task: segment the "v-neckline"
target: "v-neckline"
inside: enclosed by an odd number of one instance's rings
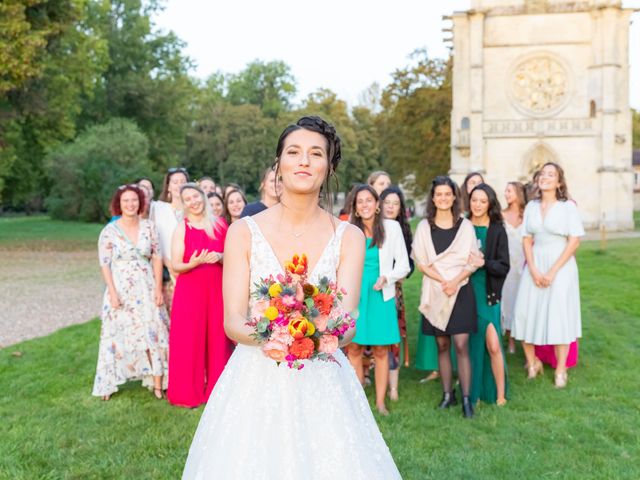
[[[117,220],[113,222],[115,226],[119,231],[127,242],[131,244],[133,247],[137,248],[137,246],[140,240],[141,234],[141,221],[139,221],[138,226],[138,233],[135,244],[132,241],[126,233],[124,229],[118,224],[118,220]]]
[[[253,224],[265,243],[267,245],[272,256],[278,265],[281,273],[285,274],[284,263],[285,262],[281,262],[278,257],[269,241],[266,238],[259,225],[249,216],[245,218],[253,223]],[[325,246],[317,260],[313,268],[308,270],[307,278],[312,278],[315,273],[315,271],[320,264],[329,247],[334,241],[336,237],[338,229],[341,225],[338,225],[330,239]]]
[[[540,215],[542,220],[543,225],[544,224],[546,219],[547,218],[549,214],[558,202],[558,200],[554,201],[551,205],[547,207],[546,211],[543,214],[542,201],[540,201],[539,206]]]

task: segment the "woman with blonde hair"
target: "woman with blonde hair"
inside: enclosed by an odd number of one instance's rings
[[[367,180],[367,184],[373,188],[376,192],[379,197],[383,191],[391,185],[391,180],[390,176],[387,172],[380,170],[371,173]]]
[[[232,351],[232,344],[225,335],[222,294],[222,260],[227,227],[223,219],[212,217],[210,206],[202,189],[194,183],[186,183],[180,189],[180,197],[184,205],[186,216],[174,232],[172,247],[172,269],[178,273],[171,316],[168,400],[173,404],[186,407],[196,407],[206,402]]]

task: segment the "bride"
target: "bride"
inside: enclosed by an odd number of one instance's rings
[[[332,126],[318,117],[303,117],[297,123],[286,128],[280,136],[276,151],[276,171],[283,190],[280,203],[252,217],[247,217],[231,225],[226,238],[223,283],[226,334],[239,343],[210,396],[192,443],[182,479],[224,479],[279,480],[400,479],[400,475],[377,426],[362,388],[349,362],[339,349],[334,355],[339,363],[306,360],[303,370],[291,369],[266,357],[251,336],[252,329],[245,324],[251,307],[250,289],[262,278],[282,273],[284,261],[304,252],[308,258],[309,282],[317,284],[322,276],[334,280],[347,291],[342,304],[347,311],[354,311],[358,305],[365,241],[361,230],[337,219],[318,205],[321,191],[328,192],[329,181],[341,160],[340,140]],[[341,346],[348,344],[355,333],[353,329],[346,334]]]

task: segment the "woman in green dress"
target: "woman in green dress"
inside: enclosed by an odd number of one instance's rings
[[[396,305],[396,282],[406,277],[410,270],[409,261],[402,229],[397,221],[382,218],[378,195],[374,189],[367,185],[356,186],[351,212],[351,222],[364,232],[366,239],[366,249],[359,306],[359,317],[356,324],[356,333],[352,343],[348,349],[348,357],[361,383],[365,382],[362,360],[363,348],[368,345],[372,346],[375,365],[376,406],[380,414],[387,415],[388,411],[385,404],[385,399],[389,375],[389,356],[390,346],[401,342]]]
[[[484,255],[484,266],[476,270],[471,277],[471,281],[475,295],[478,319],[478,331],[470,336],[470,353],[472,372],[471,400],[474,404],[479,400],[489,403],[495,403],[500,406],[506,404],[507,381],[505,357],[502,348],[500,321],[501,317],[500,304],[502,287],[510,267],[508,240],[498,200],[494,190],[488,185],[483,183],[473,189],[470,196],[470,219],[473,224],[480,248]]]

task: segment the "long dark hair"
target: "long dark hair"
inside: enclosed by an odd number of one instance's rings
[[[454,223],[461,217],[460,196],[460,191],[456,183],[448,176],[436,176],[432,182],[432,184],[429,197],[427,201],[426,218],[433,229],[435,225],[435,218],[437,209],[433,200],[436,188],[439,186],[446,185],[451,189],[454,195],[454,201],[451,210],[453,217]]]
[[[404,195],[402,191],[398,186],[392,185],[383,191],[380,196],[380,204],[382,209],[386,197],[392,194],[396,194],[400,201],[400,211],[398,217],[391,219],[398,221],[402,230],[407,251],[410,252],[413,238],[410,225],[409,224],[406,213],[406,207]]]
[[[474,192],[480,190],[484,192],[487,196],[488,200],[488,215],[491,223],[502,224],[504,223],[500,204],[497,197],[496,193],[492,187],[485,183],[481,183],[474,188],[469,196],[470,199]]]
[[[288,126],[284,129],[279,138],[277,143],[274,167],[276,174],[276,183],[280,178],[280,158],[284,148],[286,137],[295,131],[302,129],[314,132],[320,134],[327,140],[328,170],[321,189],[321,196],[325,207],[332,215],[333,211],[333,196],[330,181],[334,178],[337,187],[337,178],[335,174],[337,168],[341,160],[341,140],[333,126],[318,116],[304,116],[295,123]]]
[[[481,183],[485,183],[484,177],[481,173],[477,172],[470,172],[465,178],[462,184],[461,189],[461,199],[460,197],[462,208],[465,213],[469,212],[470,199],[470,195],[467,191],[467,185],[470,179],[476,176],[479,176],[481,180]]]
[[[357,213],[356,205],[358,196],[361,192],[366,191],[370,193],[378,203],[379,198],[375,190],[370,185],[362,184],[355,187],[351,208],[350,223],[360,228],[363,233],[365,233],[365,228],[363,220]],[[370,249],[375,246],[382,247],[385,239],[385,232],[380,208],[378,208],[375,213],[372,231],[372,241],[370,245]]]

